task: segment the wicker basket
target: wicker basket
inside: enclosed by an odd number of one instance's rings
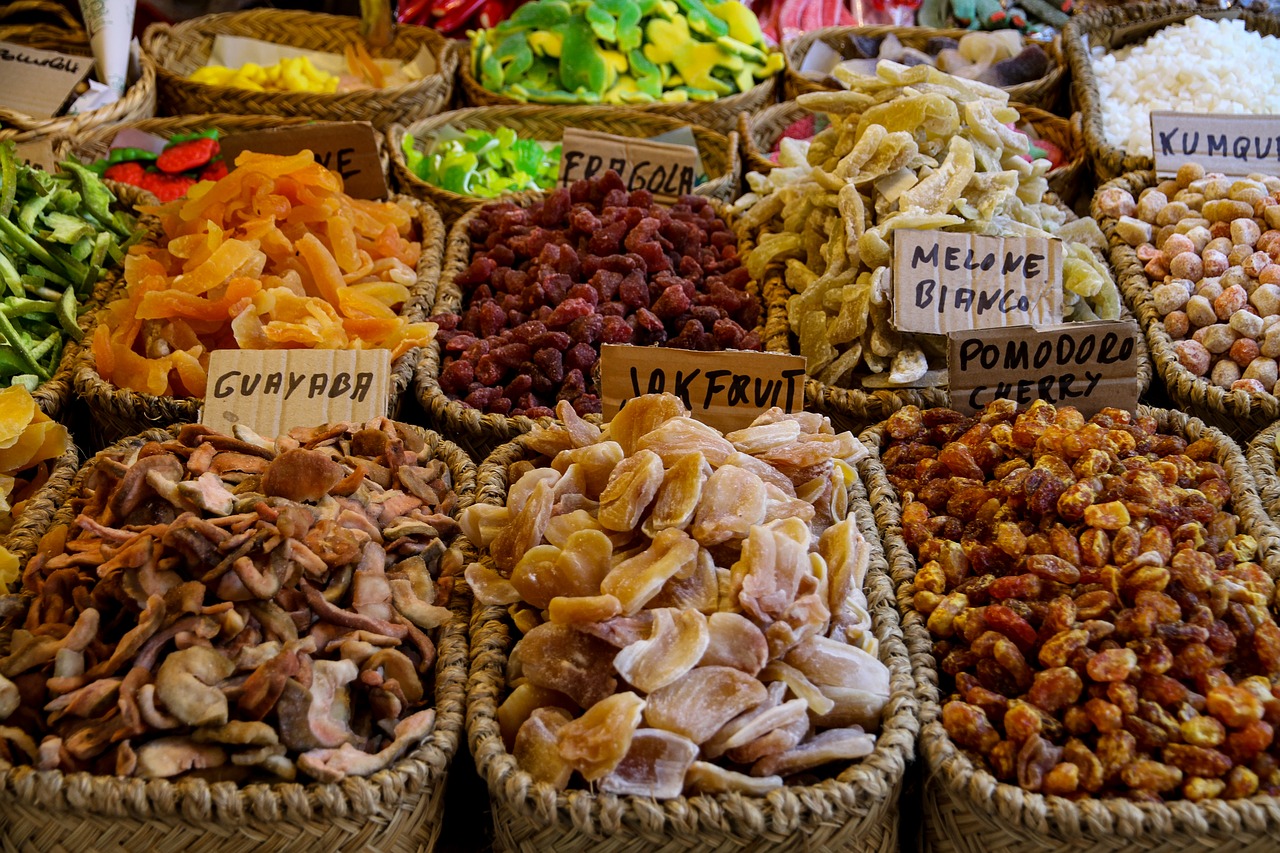
[[[49,0],[12,0],[0,8],[0,41],[15,41],[34,48],[69,51],[77,54],[88,55],[91,51],[89,36],[82,25],[65,5]]]
[[[74,369],[74,386],[77,394],[86,402],[92,415],[91,428],[103,445],[130,434],[154,427],[199,420],[202,402],[199,398],[158,396],[116,387],[99,376],[92,348],[84,347],[80,353]],[[415,323],[430,314],[439,277],[444,238],[444,230],[438,213],[429,205],[415,199],[409,199],[417,207],[422,247],[417,280],[410,289],[410,300],[401,308],[400,315]],[[396,359],[391,365],[389,415],[395,418],[404,392],[409,386],[421,354],[421,348],[415,348]]]
[[[472,601],[465,583],[457,583],[450,605],[453,616],[439,631],[435,669],[435,726],[430,737],[403,759],[367,778],[349,777],[338,784],[258,783],[242,786],[230,782],[143,780],[17,767],[0,772],[0,811],[6,850],[158,850],[235,851],[379,850],[409,853],[432,851],[442,826],[445,774],[457,747],[463,721],[467,657],[467,627]],[[448,465],[461,508],[474,499],[475,467],[465,452],[436,434],[414,427],[427,443],[421,458],[441,458]],[[174,437],[171,431],[150,430],[121,441],[114,447],[133,451],[149,440],[163,441]],[[68,500],[53,519],[54,524],[72,524],[77,510]],[[76,477],[71,492],[77,495],[100,456],[88,462]],[[470,547],[463,537],[459,543],[466,554]]]
[[[1046,174],[1050,189],[1068,206],[1072,208],[1084,187],[1086,159],[1081,128],[1081,116],[1078,112],[1068,120],[1033,106],[1011,102],[1024,121],[1030,124],[1041,138],[1057,145],[1066,155],[1066,163]],[[785,101],[754,114],[740,113],[738,133],[743,149],[743,170],[767,173],[776,165],[769,156],[784,131],[794,123],[808,116],[812,112],[793,101]]]
[[[437,207],[447,223],[490,200],[462,195],[437,187],[422,180],[406,166],[402,146],[405,132],[412,133],[419,150],[423,150],[430,136],[447,124],[460,130],[474,128],[492,132],[504,126],[514,129],[521,137],[556,143],[562,136],[565,128],[570,127],[641,138],[651,137],[686,126],[686,122],[655,114],[609,107],[520,105],[507,107],[484,107],[456,110],[420,120],[409,126],[393,125],[386,135],[392,161],[392,171],[402,191],[427,200]],[[694,125],[692,129],[708,180],[694,189],[695,194],[731,201],[737,194],[740,171],[736,132],[725,135]]]
[[[1258,433],[1248,445],[1247,456],[1250,470],[1255,480],[1262,503],[1271,521],[1280,526],[1280,449],[1277,445],[1277,438],[1280,434],[1280,421]]]
[[[1032,850],[1044,853],[1073,853],[1077,851],[1172,850],[1202,853],[1225,850],[1272,850],[1280,837],[1280,799],[1263,796],[1234,801],[1143,803],[1117,798],[1071,800],[1031,793],[999,781],[951,741],[940,721],[941,699],[938,673],[924,616],[913,608],[912,584],[917,566],[901,535],[901,502],[878,459],[884,430],[878,425],[860,436],[873,455],[859,466],[870,492],[871,501],[889,560],[907,644],[910,649],[921,710],[921,749],[925,762],[924,818],[927,849],[944,853],[986,853],[993,850]],[[1226,469],[1242,531],[1256,536],[1273,575],[1278,545],[1260,502],[1248,466],[1238,446],[1219,431],[1179,412],[1141,407],[1138,413],[1155,417],[1161,429],[1191,440],[1210,438],[1218,449],[1214,460]]]
[[[25,503],[21,512],[14,519],[14,524],[0,540],[0,545],[18,558],[20,564],[24,564],[35,552],[42,537],[51,523],[54,516],[64,503],[66,495],[80,465],[80,452],[72,441],[65,452],[53,462],[53,467],[47,479]]]
[[[107,124],[146,118],[155,114],[156,100],[156,77],[153,65],[143,60],[139,78],[130,85],[121,98],[108,105],[82,113],[40,118],[0,107],[0,141],[11,139],[19,143],[76,135],[92,128]],[[91,50],[83,31],[61,29],[44,25],[32,25],[1,34],[3,40],[12,41],[34,47],[85,56],[91,62]]]
[[[1110,259],[1125,301],[1136,316],[1144,332],[1151,356],[1172,401],[1185,411],[1207,421],[1241,441],[1246,441],[1261,429],[1280,418],[1280,399],[1270,393],[1256,394],[1244,391],[1227,391],[1203,377],[1197,377],[1181,365],[1162,318],[1156,310],[1151,293],[1151,285],[1133,248],[1120,239],[1115,230],[1115,220],[1103,215],[1095,197],[1092,214],[1106,234],[1111,247]],[[1155,172],[1144,171],[1130,173],[1104,184],[1098,192],[1114,187],[1128,190],[1136,198],[1142,190],[1156,183]]]
[[[1151,157],[1132,155],[1109,143],[1104,132],[1102,113],[1103,106],[1089,53],[1090,48],[1098,46],[1113,50],[1145,39],[1164,27],[1180,23],[1196,14],[1209,19],[1244,18],[1246,29],[1266,35],[1280,35],[1280,16],[1243,11],[1239,8],[1222,9],[1218,5],[1198,6],[1175,2],[1135,3],[1098,8],[1074,17],[1065,28],[1063,37],[1072,77],[1071,90],[1072,102],[1083,115],[1083,128],[1085,145],[1099,181],[1106,181],[1131,171],[1152,169],[1154,165]]]
[[[918,723],[910,666],[892,603],[892,588],[862,483],[855,477],[848,501],[872,550],[865,590],[882,658],[891,671],[891,700],[886,708],[874,753],[835,776],[813,784],[777,789],[765,797],[726,795],[682,797],[665,801],[629,796],[598,795],[588,791],[558,792],[521,770],[503,743],[495,713],[506,692],[506,665],[513,642],[505,608],[476,606],[471,625],[472,665],[468,683],[467,733],[479,774],[488,782],[494,818],[496,850],[616,851],[661,850],[697,852],[763,849],[782,851],[835,850],[897,852],[900,797],[905,766],[911,760]],[[505,504],[508,466],[515,461],[536,458],[523,437],[497,448],[480,468],[476,502]]]
[[[820,40],[837,51],[852,36],[879,38],[894,34],[905,46],[923,50],[930,38],[947,38],[958,39],[972,31],[958,28],[901,27],[884,25],[859,27],[829,27],[810,31],[784,44],[783,50],[786,61],[784,85],[784,100],[793,100],[803,93],[832,90],[828,87],[803,75],[798,71],[814,40]],[[1066,69],[1059,43],[1055,42],[1041,45],[1049,56],[1050,68],[1040,79],[1003,88],[1012,100],[1051,111],[1057,106]]]
[[[143,49],[156,65],[161,110],[168,114],[227,113],[274,116],[307,116],[318,120],[369,121],[379,130],[385,130],[394,121],[412,121],[446,109],[452,94],[456,57],[444,38],[430,28],[399,25],[392,45],[377,51],[382,56],[410,61],[425,43],[434,55],[439,70],[416,82],[393,88],[342,93],[252,92],[232,87],[194,83],[186,77],[204,64],[212,49],[214,39],[218,34],[248,37],[294,47],[341,54],[346,46],[358,38],[360,22],[358,18],[306,12],[261,9],[208,15],[174,25],[152,24],[144,34]]]
[[[665,103],[661,102],[602,108],[607,109],[640,111],[679,120],[684,123],[698,125],[726,135],[736,130],[738,114],[743,111],[754,113],[777,101],[780,72],[776,77],[762,82],[745,92],[730,95],[708,102]],[[459,43],[459,77],[464,101],[467,106],[514,106],[524,103],[515,99],[484,88],[475,77],[466,43]]]
[[[482,459],[498,446],[539,425],[547,426],[552,419],[484,413],[450,397],[439,385],[442,360],[438,338],[424,348],[415,379],[415,393],[432,426],[468,448],[476,458]],[[438,314],[461,314],[469,300],[469,294],[463,294],[455,279],[469,266],[472,251],[467,225],[480,209],[476,207],[465,214],[450,227],[434,310]],[[543,193],[533,191],[514,195],[507,199],[519,204],[528,204],[542,197]],[[739,236],[739,251],[744,253],[749,243]],[[729,214],[716,202],[717,208],[731,225]],[[765,327],[761,326],[754,330],[764,338]],[[587,415],[588,419],[598,423],[599,415]],[[762,319],[768,312],[762,311]]]

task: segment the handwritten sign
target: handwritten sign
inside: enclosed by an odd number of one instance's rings
[[[67,54],[28,47],[8,42],[0,42],[0,105],[33,118],[49,118],[59,114],[75,87],[86,77],[93,66],[93,57]]]
[[[602,345],[600,363],[603,412],[606,419],[612,418],[630,399],[650,393],[672,392],[681,398],[694,417],[722,431],[729,431],[746,427],[763,411],[778,405],[788,412],[802,411],[804,404],[805,361],[801,356],[743,351],[702,352],[662,347],[644,347],[621,345]]]
[[[935,231],[901,230],[894,232],[893,302],[895,327],[902,331],[938,334],[977,329],[998,328],[1019,325],[1055,325],[1062,322],[1062,290],[1063,248],[1060,240],[1039,237],[1007,238]]]
[[[659,200],[673,201],[680,196],[692,192],[697,178],[699,158],[695,147],[615,135],[569,127],[563,133],[559,185],[566,185],[577,180],[590,178],[611,169],[617,172],[629,190],[647,189]]]
[[[303,150],[311,150],[319,163],[343,177],[345,191],[354,197],[377,200],[387,197],[388,187],[379,154],[378,142],[371,124],[367,122],[316,122],[318,123],[231,134],[221,140],[222,159],[230,167],[234,167],[235,158],[242,151],[291,156]]]
[[[226,433],[237,423],[243,423],[266,437],[274,437],[296,426],[313,426],[334,421],[364,421],[386,414],[389,390],[390,350],[219,350],[211,353],[206,396],[200,423]]]
[[[1173,175],[1182,164],[1190,162],[1200,164],[1207,171],[1239,176],[1255,173],[1280,174],[1280,116],[1265,115],[1199,114],[1158,111],[1150,113],[1154,157],[1157,173],[1163,176]]]
[[[948,357],[950,406],[965,413],[975,412],[994,399],[1011,399],[1023,406],[1039,398],[1053,404],[1073,405],[1087,417],[1107,406],[1133,410],[1138,400],[1136,340],[1139,331],[1133,322],[1068,323],[1052,328],[1017,327],[979,331],[956,332],[949,335]]]

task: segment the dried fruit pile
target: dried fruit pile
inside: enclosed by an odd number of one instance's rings
[[[125,260],[125,295],[111,303],[92,340],[92,350],[100,377],[116,386],[155,395],[204,397],[209,353],[215,349],[356,348],[389,349],[393,359],[432,340],[434,325],[409,321],[399,314],[410,300],[422,249],[415,223],[415,209],[406,204],[355,199],[343,193],[341,177],[317,163],[309,150],[289,157],[243,152],[236,160],[236,169],[220,180],[196,185],[187,197],[157,208],[163,232],[159,245],[140,245]]]
[[[461,555],[447,546],[457,529],[451,475],[442,461],[424,459],[422,438],[388,420],[293,430],[273,443],[237,426],[237,439],[188,425],[174,439],[97,457],[73,523],[52,528],[22,575],[29,608],[13,595],[3,608],[12,637],[0,665],[0,759],[9,764],[155,779],[218,767],[217,779],[295,778],[297,770],[326,783],[383,769],[429,734],[434,724],[432,677],[435,648],[427,632],[444,623]]]
[[[904,228],[1008,236],[1055,236],[1067,241],[1064,254],[1064,320],[1118,319],[1121,307],[1118,289],[1092,249],[1106,249],[1105,239],[1091,218],[1065,222],[1067,214],[1046,200],[1048,160],[1028,161],[1029,137],[1011,128],[1020,118],[1003,90],[945,74],[928,66],[880,62],[876,76],[845,74],[850,91],[811,93],[798,97],[800,106],[829,114],[832,123],[810,142],[782,139],[778,169],[746,176],[752,191],[734,205],[742,232],[759,235],[746,263],[753,278],[763,281],[771,267],[780,270],[789,290],[788,319],[811,376],[823,383],[848,387],[914,387],[944,383],[946,348],[944,339],[899,332],[892,324],[890,304],[893,231]]]
[[[1116,795],[1138,800],[1233,798],[1280,791],[1280,749],[1272,739],[1280,718],[1280,633],[1271,610],[1275,582],[1255,560],[1259,546],[1232,511],[1230,485],[1209,438],[1193,442],[1158,432],[1154,420],[1107,408],[1086,422],[1075,409],[1038,402],[1019,414],[1009,401],[997,401],[976,419],[943,409],[903,408],[888,420],[883,462],[903,501],[902,532],[918,563],[913,605],[927,616],[943,684],[942,722],[950,736],[1002,781],[1051,795]]]
[[[752,331],[762,313],[758,296],[746,291],[751,278],[739,260],[736,237],[706,198],[687,196],[671,207],[657,206],[648,190],[627,191],[615,171],[559,189],[524,208],[508,200],[486,205],[470,220],[471,262],[455,280],[466,298],[463,314],[441,314],[431,319],[439,325],[444,354],[439,383],[445,393],[475,409],[506,415],[549,416],[559,400],[569,400],[578,414],[600,413],[601,405],[593,372],[602,343],[670,346],[698,350],[761,349],[760,337]]]
[[[868,756],[889,691],[889,670],[880,660],[863,589],[869,552],[853,518],[846,518],[846,487],[864,450],[851,433],[835,434],[824,416],[769,410],[747,429],[724,435],[688,416],[677,396],[652,395],[631,400],[603,431],[576,417],[567,402],[556,409],[564,424],[536,431],[528,445],[551,460],[512,464],[507,506],[473,505],[459,516],[463,532],[491,556],[494,569],[475,562],[465,573],[480,602],[510,606],[522,636],[510,654],[509,693],[497,712],[503,735],[524,771],[562,790],[575,772],[606,793],[671,798],[685,791],[762,793],[782,785],[783,778],[831,762]]]
[[[1198,164],[1184,164],[1174,178],[1143,190],[1136,201],[1130,192],[1118,187],[1103,188],[1096,199],[1102,214],[1116,219],[1116,233],[1134,249],[1152,286],[1151,300],[1175,346],[1179,363],[1196,376],[1206,377],[1222,389],[1274,394],[1278,392],[1277,360],[1280,350],[1280,177],[1230,178],[1220,174],[1207,174]]]

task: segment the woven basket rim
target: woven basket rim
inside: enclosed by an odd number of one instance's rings
[[[880,461],[884,424],[865,429],[860,438],[872,455],[857,466],[869,484],[877,522],[892,568],[905,633],[914,635],[913,646],[926,650],[913,658],[922,722],[920,746],[931,782],[943,788],[957,808],[999,832],[1003,843],[1021,840],[1055,850],[1065,850],[1104,836],[1172,843],[1176,832],[1197,837],[1246,831],[1273,834],[1280,823],[1280,797],[1259,796],[1237,801],[1207,800],[1198,802],[1138,803],[1119,797],[1089,798],[1074,800],[1028,792],[998,780],[953,744],[942,725],[938,672],[924,618],[914,609],[912,587],[916,564],[901,534],[901,502]],[[1138,416],[1154,416],[1161,431],[1177,433],[1191,440],[1207,438],[1215,443],[1218,461],[1226,468],[1232,487],[1232,505],[1244,528],[1258,533],[1260,560],[1273,576],[1280,574],[1280,542],[1259,498],[1250,468],[1237,444],[1223,432],[1185,413],[1143,406],[1138,407]]]
[[[1094,36],[1115,28],[1163,21],[1162,27],[1178,24],[1195,15],[1212,19],[1243,18],[1247,30],[1255,30],[1267,23],[1272,34],[1280,33],[1280,15],[1245,11],[1238,7],[1224,9],[1219,6],[1174,0],[1161,0],[1161,2],[1142,2],[1111,6],[1098,6],[1074,15],[1063,30],[1062,39],[1071,75],[1072,101],[1083,114],[1083,131],[1086,148],[1100,180],[1108,180],[1130,171],[1152,169],[1152,158],[1127,154],[1121,146],[1112,145],[1107,141],[1102,118],[1102,103],[1090,53]]]
[[[930,28],[921,26],[860,25],[826,27],[808,31],[794,38],[785,40],[781,46],[785,61],[784,70],[788,100],[807,91],[838,91],[802,74],[798,69],[814,40],[821,40],[828,44],[835,40],[853,35],[872,37],[894,36],[905,42],[923,42],[936,37],[958,39],[974,31],[957,27]],[[1009,94],[1011,100],[1048,102],[1057,91],[1068,69],[1059,36],[1052,41],[1024,40],[1038,45],[1046,52],[1050,61],[1049,69],[1038,79],[1000,88]]]
[[[185,420],[197,420],[203,402],[200,398],[159,396],[121,388],[101,377],[96,367],[96,360],[91,347],[85,346],[80,352],[75,365],[74,382],[77,394],[86,400],[96,415],[99,407],[126,412],[131,419],[140,419],[161,426]],[[444,235],[443,223],[438,213],[429,202],[402,194],[391,194],[387,201],[406,200],[416,207],[420,226],[422,248],[418,265],[418,278],[411,290],[410,301],[403,305],[399,314],[413,322],[426,319],[432,309],[438,280]],[[413,383],[414,372],[422,353],[422,348],[414,348],[393,361],[391,367],[392,380],[390,401],[394,404]],[[110,304],[104,303],[97,312],[100,318],[108,309]]]
[[[100,148],[105,151],[118,133],[125,129],[133,129],[161,136],[168,136],[189,130],[206,128],[224,130],[228,126],[237,131],[257,126],[264,129],[282,126],[300,126],[324,120],[306,117],[224,113],[206,113],[163,117],[157,116],[130,120],[89,128],[71,137],[59,137],[55,143],[55,155],[60,158],[86,155]]]
[[[450,603],[451,619],[438,630],[435,697],[436,718],[430,737],[389,767],[367,777],[351,776],[338,783],[255,781],[245,785],[229,782],[211,783],[201,779],[147,780],[95,775],[86,772],[40,771],[26,765],[0,771],[0,802],[15,800],[48,809],[51,816],[61,811],[125,819],[158,820],[205,820],[216,817],[231,817],[240,822],[250,815],[259,822],[293,824],[393,810],[398,803],[443,783],[463,725],[469,614],[473,605],[466,583],[457,583]],[[474,500],[476,466],[463,449],[431,429],[405,424],[425,440],[433,458],[443,458],[451,473],[459,511]],[[107,454],[132,450],[149,441],[165,441],[176,437],[180,424],[161,429],[152,429],[118,440],[86,461],[73,480],[67,495],[80,495],[87,477]],[[86,793],[90,787],[111,791],[111,806],[92,805]],[[72,501],[65,500],[50,524],[70,523],[73,519]],[[460,533],[455,544],[469,552],[469,543]]]
[[[71,136],[83,129],[154,115],[156,100],[156,74],[153,66],[143,59],[140,64],[140,76],[130,84],[119,99],[96,109],[82,113],[61,115],[48,118],[38,118],[0,106],[0,140],[11,138],[22,142],[48,137]],[[68,34],[67,43],[72,52],[81,53],[87,46],[75,32]]]
[[[472,664],[468,686],[468,737],[479,773],[487,782],[495,804],[513,808],[511,791],[521,793],[525,806],[513,805],[520,818],[540,826],[558,826],[600,839],[623,827],[643,830],[647,839],[659,832],[661,823],[683,836],[693,833],[699,822],[706,823],[701,832],[732,837],[735,829],[752,838],[764,826],[775,832],[801,832],[805,821],[852,821],[860,809],[883,807],[886,813],[878,818],[896,822],[903,773],[913,756],[918,719],[907,648],[900,637],[886,562],[860,477],[855,477],[849,491],[849,514],[854,514],[870,549],[870,565],[864,585],[884,661],[891,671],[891,699],[885,710],[873,755],[850,764],[838,775],[811,785],[785,786],[762,797],[733,794],[704,794],[658,801],[646,797],[603,795],[581,790],[560,791],[520,770],[498,734],[496,716],[481,704],[497,701],[505,690],[505,660],[514,641],[507,635],[503,647],[482,648],[476,638],[490,626],[500,626],[500,633],[506,635],[505,608],[476,606],[472,622]],[[495,449],[480,467],[477,477],[476,503],[505,502],[508,463],[537,456],[528,446],[532,437],[526,433]],[[691,849],[715,849],[705,841]],[[481,563],[491,560],[487,554],[481,554]]]
[[[1280,449],[1276,443],[1280,435],[1280,421],[1258,433],[1249,443],[1246,449],[1246,456],[1257,487],[1260,499],[1266,511],[1266,520],[1272,524],[1275,534],[1280,538]]]
[[[1173,399],[1198,414],[1202,408],[1255,429],[1280,418],[1280,399],[1270,392],[1256,394],[1245,391],[1226,391],[1203,377],[1197,377],[1183,366],[1177,357],[1174,345],[1155,306],[1150,284],[1134,249],[1118,237],[1115,219],[1104,215],[1098,201],[1103,191],[1116,188],[1131,192],[1135,199],[1142,190],[1156,183],[1155,171],[1129,172],[1102,185],[1094,196],[1091,213],[1107,236],[1111,247],[1110,258],[1123,297],[1142,327],[1151,356]]]
[[[624,117],[629,122],[664,126],[666,131],[688,126],[694,135],[700,154],[715,151],[723,158],[725,169],[714,177],[708,167],[708,180],[694,188],[694,194],[717,197],[722,193],[736,192],[740,168],[738,137],[735,130],[727,134],[668,115],[623,107],[588,105],[553,106],[540,104],[512,104],[461,108],[421,118],[409,124],[393,123],[386,132],[386,143],[394,173],[403,190],[435,200],[442,206],[459,209],[483,205],[496,200],[465,196],[428,183],[411,171],[405,162],[402,144],[406,133],[412,133],[418,142],[445,125],[454,125],[465,128],[491,119],[512,126],[538,119],[561,122],[567,127],[575,127],[574,121]],[[631,129],[628,125],[620,125],[615,130]]]
[[[52,460],[52,468],[47,479],[27,500],[23,511],[15,517],[13,525],[6,535],[0,538],[0,546],[7,550],[23,565],[35,552],[41,538],[48,528],[55,514],[63,503],[81,463],[81,451],[68,435],[68,447],[61,455]]]
[[[418,363],[414,384],[416,396],[423,408],[439,427],[457,430],[476,438],[505,442],[538,426],[548,426],[555,421],[553,417],[533,418],[524,415],[503,415],[481,412],[448,395],[439,384],[442,361],[440,343],[437,337],[425,348]],[[478,205],[467,211],[449,229],[434,307],[436,313],[462,314],[468,298],[456,284],[456,278],[470,265],[471,251],[468,225],[485,205]],[[734,226],[735,221],[727,205],[715,198],[709,198],[710,203],[738,237],[740,255],[750,243]],[[528,191],[504,197],[497,201],[526,206],[544,198],[548,194],[541,191]],[[755,330],[764,341],[764,324],[767,313],[764,295],[760,293],[762,311],[760,325]],[[590,414],[587,419],[599,424],[601,415]],[[747,292],[761,284],[752,280]]]

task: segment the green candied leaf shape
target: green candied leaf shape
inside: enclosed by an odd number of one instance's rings
[[[590,27],[585,20],[579,19],[565,24],[563,48],[559,67],[561,84],[567,92],[594,94],[598,98],[611,83],[610,69]]]
[[[533,103],[554,104],[592,104],[600,102],[600,95],[586,91],[571,92],[560,90],[545,90],[517,85],[510,90],[503,93],[520,100]]]
[[[503,67],[503,80],[508,81],[517,80],[523,77],[533,64],[534,56],[525,33],[513,33],[503,38],[494,51],[496,60]]]
[[[763,50],[729,36],[723,36],[715,39],[716,44],[733,54],[740,56],[746,60],[756,62],[763,63],[767,61],[767,53]]]
[[[595,6],[612,16],[616,22],[616,39],[608,39],[616,43],[617,49],[624,52],[639,48],[643,39],[643,33],[639,25],[642,15],[641,5],[631,0],[596,0]]]
[[[457,194],[468,194],[470,187],[478,166],[477,157],[469,152],[464,152],[453,157],[446,157],[442,163],[440,169],[441,187]]]
[[[78,217],[55,211],[48,211],[41,218],[42,223],[49,229],[43,236],[50,241],[68,245],[72,245],[84,237],[93,237],[96,232],[92,225]]]
[[[634,49],[629,52],[628,57],[631,70],[631,76],[635,84],[635,90],[656,99],[661,96],[663,82],[661,68],[646,57],[642,50]]]
[[[547,30],[561,26],[569,21],[573,16],[570,5],[562,0],[536,0],[520,6],[506,19],[493,28],[492,33],[503,34],[517,30]]]
[[[92,253],[95,243],[93,238],[86,235],[74,243],[69,250],[70,255],[75,259],[79,261],[85,261]]]
[[[36,219],[52,201],[52,194],[47,193],[42,195],[34,195],[26,200],[19,210],[17,219],[24,232],[29,233],[36,231]]]
[[[406,167],[414,174],[423,177],[426,166],[426,156],[416,148],[416,141],[412,133],[405,133],[400,146],[405,159]]]
[[[736,0],[725,0],[708,7],[711,13],[727,23],[728,36],[742,43],[758,47],[764,47],[764,37],[756,14],[749,8]]]
[[[81,198],[80,194],[72,190],[63,188],[55,191],[52,196],[51,205],[55,211],[68,214],[74,213],[79,210],[81,203]]]
[[[592,3],[585,8],[585,19],[595,36],[602,41],[610,43],[616,43],[618,35],[617,26],[617,21],[612,14],[597,3]]]
[[[536,174],[544,162],[547,156],[541,145],[534,140],[520,139],[513,143],[512,148],[514,171],[531,175]]]
[[[729,34],[729,28],[726,22],[712,13],[701,0],[675,0],[676,5],[688,20],[690,30],[707,38],[712,39]]]

